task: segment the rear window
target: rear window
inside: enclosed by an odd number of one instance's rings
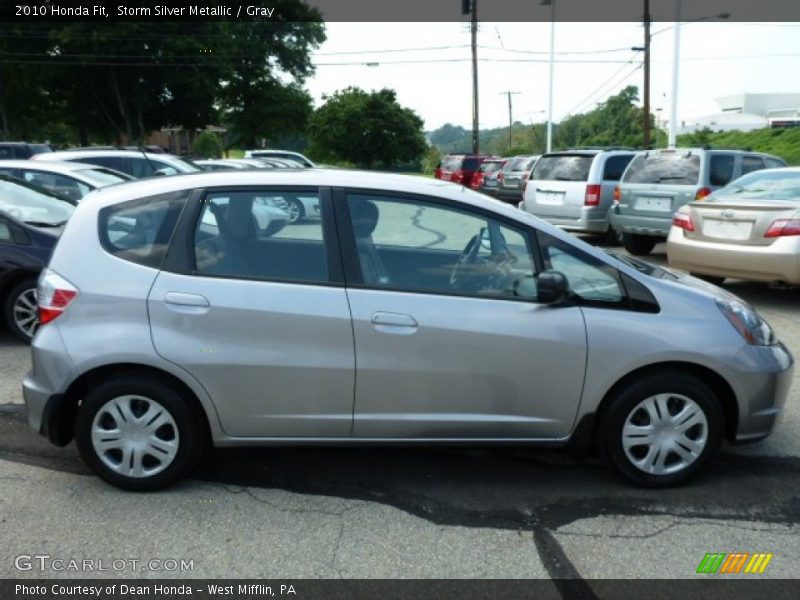
[[[498,171],[502,167],[503,163],[493,162],[484,162],[480,167],[479,171],[485,173],[492,173]]]
[[[633,160],[624,175],[622,181],[628,183],[636,183],[694,185],[699,182],[700,164],[700,156],[695,154],[679,153],[642,154]]]
[[[543,156],[538,160],[531,176],[531,180],[581,181],[587,181],[594,156],[578,154],[570,155],[559,155]]]
[[[721,201],[728,202],[740,200],[744,202],[755,199],[763,200],[796,202],[800,201],[800,172],[792,171],[779,171],[761,170],[742,177],[715,193],[712,200],[718,196]]]
[[[101,243],[105,250],[122,259],[149,267],[159,268],[163,261],[179,216],[188,196],[187,190],[120,203],[103,209],[99,213],[99,230]]]

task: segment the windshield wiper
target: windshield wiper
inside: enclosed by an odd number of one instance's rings
[[[660,181],[679,180],[686,180],[686,176],[660,176],[656,182],[657,183],[662,182]]]

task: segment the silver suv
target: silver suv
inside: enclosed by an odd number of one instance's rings
[[[675,484],[699,469],[725,439],[740,443],[768,436],[788,394],[794,359],[756,312],[736,297],[702,281],[599,250],[523,212],[460,186],[426,178],[340,170],[284,170],[207,173],[141,181],[93,192],[74,212],[38,285],[42,324],[32,343],[33,368],[22,384],[31,426],[61,446],[74,438],[84,460],[101,478],[126,489],[149,490],[165,486],[190,470],[206,445],[443,443],[599,446],[606,459],[629,480],[648,486]],[[291,223],[258,217],[291,192],[318,196],[322,220]]]
[[[520,208],[568,231],[606,234],[610,242],[616,242],[616,237],[609,225],[607,214],[612,203],[614,190],[623,172],[635,155],[633,150],[608,150],[589,149],[558,152],[543,155],[536,163],[526,187]]]
[[[623,243],[627,251],[635,255],[645,255],[652,251],[656,244],[667,239],[674,214],[680,207],[692,201],[700,200],[744,174],[762,169],[787,166],[783,160],[775,156],[735,150],[711,150],[695,148],[667,149],[643,152],[632,161],[623,175],[619,187],[615,192],[614,205],[609,213],[612,226],[617,233],[621,234]]]

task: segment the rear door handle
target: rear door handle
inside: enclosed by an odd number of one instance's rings
[[[409,315],[385,312],[375,312],[371,318],[371,322],[378,330],[385,331],[399,330],[412,331],[418,327],[417,321]]]
[[[180,312],[194,314],[201,314],[207,312],[210,307],[210,302],[203,295],[178,292],[167,292],[164,297],[164,301],[168,308]]]

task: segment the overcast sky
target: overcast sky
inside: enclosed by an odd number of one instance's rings
[[[306,83],[318,106],[324,95],[351,85],[370,90],[385,87],[396,89],[400,103],[416,111],[424,119],[426,130],[436,129],[448,122],[471,128],[471,74],[469,25],[464,22],[424,23],[326,23],[328,39],[315,54],[316,75]],[[694,22],[681,26],[681,65],[679,81],[679,121],[719,112],[713,98],[740,93],[800,92],[800,23],[736,23]],[[630,51],[633,46],[643,46],[643,31],[641,23],[559,23],[555,25],[556,61],[555,71],[554,118],[556,122],[571,114],[589,110],[608,96],[631,84],[643,87],[642,53]],[[528,123],[546,120],[550,23],[505,23],[481,23],[478,37],[479,79],[480,127],[487,128],[508,125],[507,89],[521,93],[512,97],[514,120]],[[662,119],[668,119],[672,77],[673,23],[652,23],[652,109],[663,108]]]

